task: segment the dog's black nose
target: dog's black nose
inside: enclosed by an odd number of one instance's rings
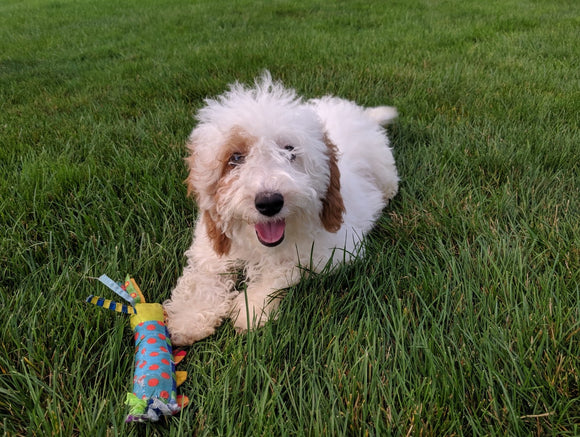
[[[271,217],[277,214],[282,208],[284,204],[284,199],[281,193],[273,192],[264,192],[256,195],[255,198],[255,206],[258,211],[262,214],[266,216]]]

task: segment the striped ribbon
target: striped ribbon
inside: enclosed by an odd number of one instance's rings
[[[121,304],[98,296],[90,295],[86,300],[87,303],[90,303],[100,307],[121,313],[126,314],[132,315],[136,313],[135,309],[131,306],[125,304]]]

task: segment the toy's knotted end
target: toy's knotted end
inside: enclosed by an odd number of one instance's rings
[[[126,422],[139,421],[138,418],[142,417],[142,413],[146,410],[147,406],[147,400],[139,399],[135,394],[131,393],[127,393],[127,398],[126,396],[125,404],[129,406],[129,412],[127,417]]]

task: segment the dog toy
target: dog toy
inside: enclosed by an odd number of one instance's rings
[[[126,403],[129,407],[129,412],[125,422],[133,422],[158,421],[161,416],[174,415],[187,405],[188,401],[186,396],[177,396],[176,389],[186,379],[186,372],[175,371],[175,365],[183,359],[185,355],[184,351],[173,353],[169,334],[165,325],[163,307],[158,303],[147,303],[140,289],[134,280],[128,274],[124,283],[117,283],[107,276],[102,274],[99,280],[118,295],[129,303],[129,305],[119,303],[97,296],[90,296],[85,300],[89,303],[118,312],[130,315],[130,324],[134,332],[135,348],[135,367],[133,381],[133,391],[127,394]]]

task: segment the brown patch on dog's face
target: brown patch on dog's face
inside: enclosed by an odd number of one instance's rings
[[[338,151],[336,146],[331,142],[326,134],[323,139],[327,146],[329,162],[330,176],[329,185],[325,196],[322,200],[323,206],[320,216],[322,224],[327,231],[335,233],[339,230],[343,222],[343,215],[345,208],[342,196],[340,190],[341,186],[340,181],[340,173],[337,161],[337,155]]]
[[[237,127],[232,128],[217,157],[215,161],[218,164],[216,169],[219,173],[219,179],[214,183],[206,187],[203,191],[210,196],[215,196],[222,180],[229,172],[235,168],[237,164],[241,165],[247,156],[252,145],[257,140],[241,128]],[[196,151],[197,147],[197,140],[192,138],[186,146],[190,151],[190,155],[184,159],[189,169],[189,174],[187,178],[184,182],[187,186],[187,195],[192,195],[197,199],[201,193],[197,185],[196,181],[206,181],[208,177],[198,175],[197,163],[198,159]],[[236,156],[242,159],[237,163],[233,161]],[[206,168],[202,170],[210,170]]]
[[[227,140],[223,146],[218,160],[221,164],[221,170],[220,179],[223,179],[228,173],[239,165],[243,165],[252,145],[256,142],[256,138],[246,132],[246,131],[239,127],[232,128]]]
[[[194,141],[187,145],[192,154],[185,160],[189,167],[189,176],[186,180],[189,195],[193,194],[198,202],[201,195],[212,201],[208,204],[215,205],[210,211],[204,211],[204,219],[208,236],[216,253],[220,255],[227,255],[231,248],[231,240],[223,231],[221,218],[216,206],[220,205],[222,195],[227,192],[233,181],[232,177],[227,176],[239,165],[243,165],[252,145],[257,140],[239,127],[234,127],[230,132],[224,144],[220,147],[219,154],[216,158],[217,165],[215,169],[219,174],[219,179],[204,188],[202,194],[196,187],[196,181],[199,176],[196,174],[198,165]]]

